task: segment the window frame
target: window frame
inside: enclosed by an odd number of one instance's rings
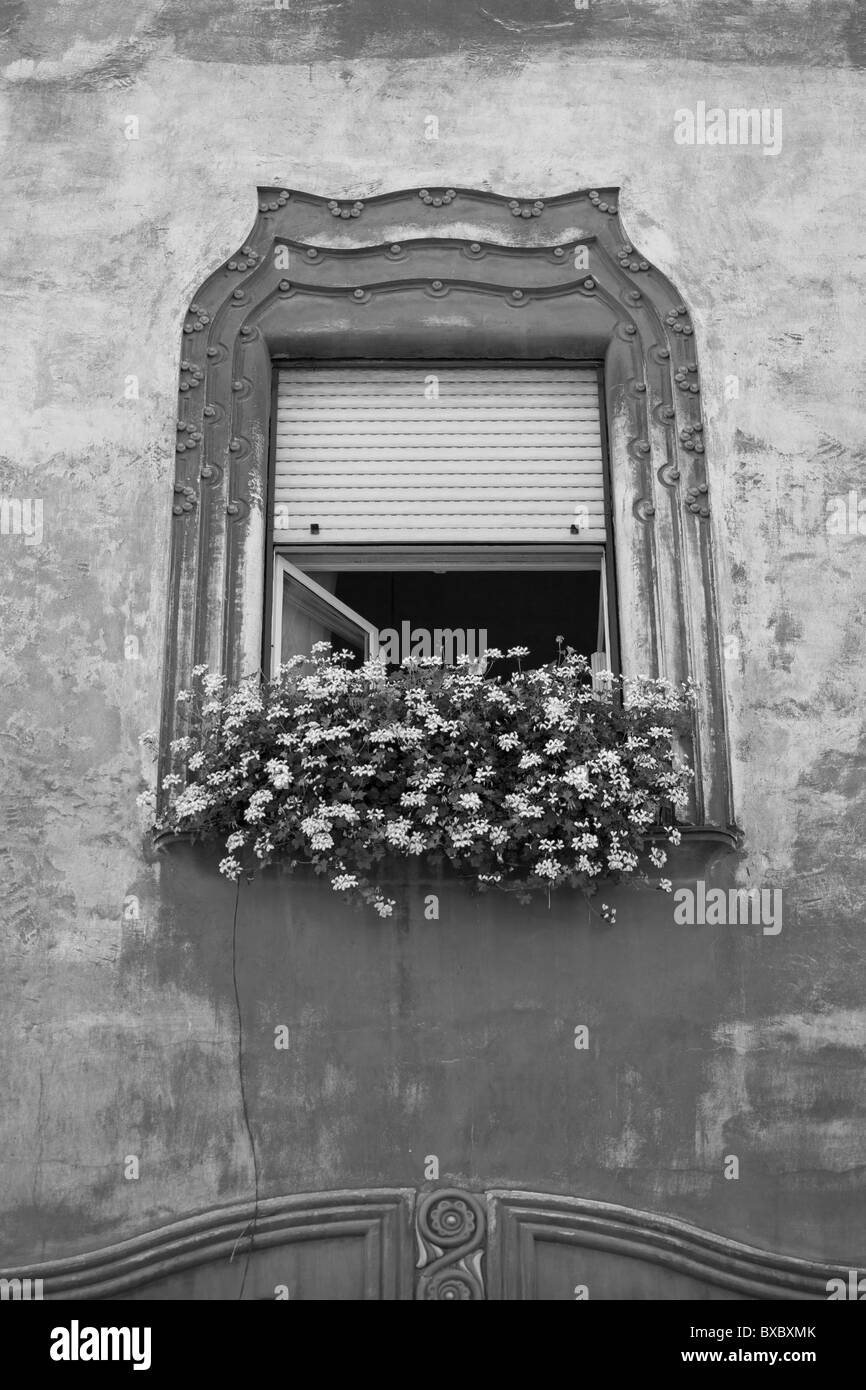
[[[267,541],[264,614],[261,664],[263,673],[273,672],[275,619],[274,576],[277,556],[292,557],[299,565],[301,556],[331,557],[333,564],[318,563],[318,569],[368,568],[370,555],[391,558],[391,564],[376,568],[395,569],[436,569],[431,557],[445,558],[449,569],[577,568],[577,556],[600,556],[601,593],[600,610],[604,618],[608,669],[617,675],[621,673],[616,592],[615,538],[611,500],[610,463],[603,362],[593,360],[562,358],[385,358],[351,357],[324,359],[280,357],[271,358],[270,410],[268,444]],[[300,545],[279,540],[280,533],[274,524],[278,387],[280,370],[288,366],[334,368],[354,366],[365,368],[410,366],[434,374],[456,365],[511,368],[520,367],[566,367],[595,371],[599,412],[605,539],[604,543],[582,541],[501,543],[489,542],[353,543]]]
[[[183,770],[183,753],[171,747],[183,724],[176,701],[199,664],[222,672],[232,684],[261,669],[266,582],[269,570],[268,459],[273,361],[359,358],[603,362],[613,539],[619,647],[623,672],[691,681],[697,690],[691,743],[696,781],[685,833],[733,847],[741,840],[733,803],[716,555],[695,329],[681,294],[662,271],[632,245],[621,222],[618,188],[586,189],[532,201],[471,189],[404,189],[346,203],[304,190],[259,188],[259,213],[243,247],[206,277],[182,316],[176,455],[174,476],[159,774]],[[290,272],[277,269],[277,246],[289,252]],[[203,226],[200,255],[209,256],[210,232]]]
[[[346,624],[354,624],[365,637],[365,659],[375,652],[378,641],[378,633],[373,624],[352,608],[320,586],[302,569],[294,564],[283,554],[273,553],[272,568],[275,577],[272,583],[272,594],[278,587],[281,580],[290,579],[307,590],[310,598],[329,611],[331,616],[336,619],[333,631],[339,631],[339,620],[343,619]],[[267,663],[262,662],[265,675],[273,675],[280,663],[275,661],[275,656],[282,648],[282,602],[273,602],[270,624],[271,640]]]

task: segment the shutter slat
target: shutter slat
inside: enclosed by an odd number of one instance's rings
[[[354,541],[511,541],[576,539],[570,529],[579,508],[579,540],[597,543],[606,537],[598,381],[594,369],[554,366],[491,367],[461,364],[366,367],[299,366],[281,369],[278,382],[275,460],[275,535],[281,540],[303,543]],[[438,381],[438,398],[428,400],[423,392],[431,375]]]

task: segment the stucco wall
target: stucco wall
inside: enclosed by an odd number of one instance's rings
[[[784,890],[784,930],[674,927],[669,900],[628,898],[604,944],[568,913],[471,911],[467,970],[494,972],[489,992],[461,994],[459,916],[401,930],[351,921],[366,1007],[357,1045],[329,1056],[340,1004],[316,969],[309,888],[241,920],[238,968],[253,1069],[281,997],[313,1051],[296,1078],[313,1138],[287,1135],[266,1073],[253,1083],[271,1189],[422,1181],[423,1154],[438,1152],[444,1172],[633,1201],[790,1252],[862,1260],[866,1233],[851,1215],[866,1172],[864,954],[864,536],[827,534],[826,499],[863,486],[860,233],[866,170],[857,158],[863,29],[851,7],[744,3],[720,25],[717,6],[633,6],[599,5],[586,21],[564,3],[464,13],[464,7],[375,5],[269,12],[232,6],[151,6],[126,17],[105,3],[69,9],[13,8],[5,66],[2,495],[44,499],[43,540],[1,535],[3,765],[2,1174],[11,1258],[64,1253],[251,1190],[250,1150],[241,1112],[231,957],[233,890],[154,858],[134,796],[154,773],[142,734],[158,726],[181,321],[198,284],[247,235],[258,183],[276,182],[340,197],[439,183],[533,196],[618,183],[628,235],[680,288],[694,319],[702,374],[712,517],[721,590],[737,815],[746,837],[737,880]],[[782,151],[675,144],[674,110],[697,104],[782,109]],[[544,1123],[544,1108],[508,1109],[539,1087],[554,1109],[575,1057],[567,1031],[596,1009],[601,1030],[595,1076],[570,1095],[559,1154],[519,1130]],[[412,990],[443,995],[405,1004],[388,1086],[361,1103],[383,1039],[370,1023],[395,997],[371,984],[406,951]],[[539,972],[530,1033],[520,1033],[527,961]],[[345,983],[346,926],[335,915],[328,948]],[[742,1178],[719,1186],[723,1154],[744,1158]],[[304,1021],[306,968],[320,1024]],[[476,1108],[488,1110],[471,1142],[464,1120]],[[140,1180],[123,1179],[128,1154],[141,1157]],[[129,894],[140,899],[139,920],[123,920]],[[444,1044],[417,1060],[437,1026]],[[446,1079],[456,1065],[463,1079],[450,1099]],[[377,1148],[385,1115],[395,1132]]]

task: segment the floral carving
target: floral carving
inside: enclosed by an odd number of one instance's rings
[[[432,1204],[428,1212],[428,1220],[430,1228],[436,1235],[440,1244],[449,1246],[463,1243],[474,1234],[477,1224],[477,1217],[465,1199],[456,1197],[445,1197]]]
[[[173,507],[173,514],[179,516],[192,511],[196,505],[197,495],[194,489],[188,485],[180,483],[174,483],[174,494],[179,498],[184,500],[178,500]]]
[[[456,190],[452,188],[436,191],[423,188],[419,192],[419,196],[424,203],[429,206],[448,206],[456,197]]]
[[[591,190],[588,195],[590,201],[599,211],[612,216],[617,215],[618,209],[617,204],[604,201],[596,190]]]
[[[620,266],[624,269],[636,273],[650,270],[650,263],[638,255],[631,243],[626,242],[621,244],[617,253]]]
[[[227,262],[227,269],[231,271],[237,271],[241,272],[246,270],[255,268],[258,262],[259,258],[258,254],[252,249],[250,245],[245,245],[240,254],[240,258],[235,258]]]
[[[362,214],[364,207],[364,202],[359,200],[351,202],[342,202],[332,199],[327,204],[329,210],[332,216],[343,219],[356,218]]]
[[[204,374],[203,370],[193,363],[184,359],[181,363],[181,379],[179,385],[180,392],[186,392],[199,386],[204,378]]]
[[[674,381],[680,391],[698,394],[700,390],[699,384],[696,378],[698,369],[696,363],[691,363],[677,370],[674,375]],[[690,377],[695,378],[690,380]]]
[[[675,308],[670,310],[665,317],[665,321],[673,332],[687,336],[693,335],[693,329],[687,315],[687,308],[683,305],[679,305]]]
[[[518,217],[527,218],[540,216],[544,209],[544,202],[540,200],[521,202],[515,199],[509,200],[509,207],[513,216]]]
[[[707,504],[708,484],[701,484],[686,491],[686,504],[690,510],[704,518],[709,516],[709,508]]]
[[[481,1269],[481,1251],[486,1231],[486,1218],[482,1201],[473,1194],[456,1190],[446,1190],[429,1194],[420,1204],[417,1216],[417,1232],[422,1252],[416,1298],[425,1301],[484,1301],[485,1293]]]

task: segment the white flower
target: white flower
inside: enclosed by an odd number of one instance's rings
[[[193,785],[186,788],[177,799],[174,810],[176,815],[179,819],[188,818],[192,819],[209,809],[212,804],[212,796],[206,789],[198,785]]]
[[[568,715],[568,705],[566,701],[559,697],[551,697],[544,701],[544,707],[545,720],[547,724],[554,724],[561,723]]]
[[[401,846],[405,844],[412,829],[411,821],[405,817],[399,817],[385,824],[385,838],[389,843]]]
[[[572,848],[577,851],[598,848],[598,836],[589,832],[585,832],[579,836],[572,839]]]
[[[247,808],[244,814],[244,819],[250,824],[255,824],[264,819],[266,804],[273,800],[274,793],[267,787],[254,792],[250,798]]]
[[[511,732],[499,736],[497,740],[498,746],[504,750],[511,750],[519,746],[520,742],[520,738],[517,733]]]
[[[465,828],[449,829],[448,833],[452,842],[456,848],[467,848],[472,844],[475,837],[470,829]]]
[[[458,796],[458,803],[463,809],[472,810],[480,809],[482,802],[480,796],[473,791],[468,793],[464,793]]]
[[[401,795],[400,802],[401,806],[410,806],[423,807],[426,803],[426,797],[424,792],[418,791],[412,792],[405,792]]]
[[[573,787],[582,795],[589,791],[589,775],[586,766],[576,766],[568,769],[562,776],[562,781],[568,785]]]
[[[524,753],[521,758],[518,765],[520,770],[526,770],[538,765],[542,762],[540,755],[532,753]]]
[[[653,864],[660,869],[667,861],[667,856],[665,852],[656,846],[652,846],[649,852],[649,856]]]
[[[566,748],[565,742],[561,739],[550,739],[545,746],[545,753],[551,755],[557,753],[564,752]]]
[[[554,879],[562,872],[562,867],[559,861],[550,857],[546,857],[538,862],[535,867],[536,874],[543,878]]]
[[[288,764],[278,759],[270,759],[266,765],[266,770],[274,786],[279,790],[287,789],[291,783],[291,770]]]
[[[390,917],[393,913],[394,901],[380,898],[374,900],[374,908],[381,917]]]
[[[660,878],[658,886],[662,891],[669,893],[672,891],[672,880],[665,878]]]
[[[356,875],[350,874],[341,874],[332,879],[332,888],[338,891],[344,891],[358,886],[358,880]]]
[[[598,875],[601,871],[601,864],[591,861],[585,854],[581,854],[578,858],[576,868],[590,876]]]
[[[234,857],[224,857],[219,864],[219,871],[227,877],[233,880],[238,878],[242,870],[241,864]]]

